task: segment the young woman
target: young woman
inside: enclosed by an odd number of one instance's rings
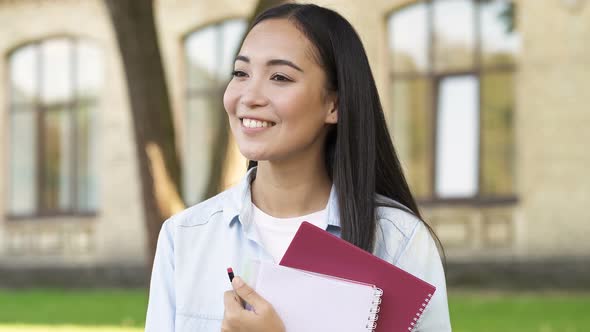
[[[237,276],[231,286],[227,279],[226,268],[232,265],[238,275],[253,259],[279,262],[301,222],[306,220],[393,264],[435,285],[437,290],[416,331],[450,331],[445,279],[440,257],[430,229],[422,219],[404,177],[387,129],[377,90],[362,43],[350,23],[333,11],[313,5],[287,4],[267,10],[256,19],[246,37],[234,64],[233,78],[226,88],[224,103],[232,130],[242,154],[250,160],[248,173],[240,184],[167,220],[161,228],[153,270],[145,331],[284,331],[283,324],[271,305]],[[255,308],[254,312],[245,310],[236,294]],[[412,213],[396,208],[396,202],[406,206]]]

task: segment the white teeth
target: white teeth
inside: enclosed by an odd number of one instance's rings
[[[245,118],[243,120],[243,125],[248,128],[262,128],[270,127],[273,125],[270,123],[265,121],[261,121]]]

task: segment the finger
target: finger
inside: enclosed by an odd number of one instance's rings
[[[224,294],[224,301],[225,311],[227,312],[236,313],[244,309],[241,304],[241,300],[237,297],[234,291],[226,291]]]
[[[265,300],[239,277],[234,277],[232,284],[232,286],[236,292],[238,296],[249,304],[255,309],[265,307],[269,303]]]

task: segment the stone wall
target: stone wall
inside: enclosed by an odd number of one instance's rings
[[[0,1],[0,78],[0,134],[1,139],[0,157],[0,266],[32,266],[46,265],[57,266],[126,263],[145,264],[145,234],[143,222],[128,102],[120,58],[105,8],[100,0],[80,1],[76,0],[44,1],[40,0]],[[94,124],[98,130],[99,207],[95,217],[59,217],[10,220],[6,219],[8,145],[10,114],[7,108],[8,53],[28,43],[54,37],[64,37],[86,38],[96,43],[102,52],[105,82],[101,95],[101,104]]]
[[[587,145],[590,140],[590,55],[590,6],[587,1],[577,1],[585,6],[569,9],[563,1],[519,1],[519,28],[523,34],[523,50],[519,67],[517,99],[517,140],[519,195],[521,199],[522,219],[524,225],[523,234],[525,241],[523,255],[527,257],[565,256],[590,256],[590,210],[588,206],[590,199],[590,150]]]

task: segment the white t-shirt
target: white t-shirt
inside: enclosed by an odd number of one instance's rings
[[[299,227],[304,220],[323,229],[327,228],[327,211],[326,209],[302,216],[290,218],[278,218],[268,215],[253,204],[252,203],[253,211],[253,221],[256,226],[264,248],[268,251],[273,258],[275,263],[279,263],[286,251]]]

